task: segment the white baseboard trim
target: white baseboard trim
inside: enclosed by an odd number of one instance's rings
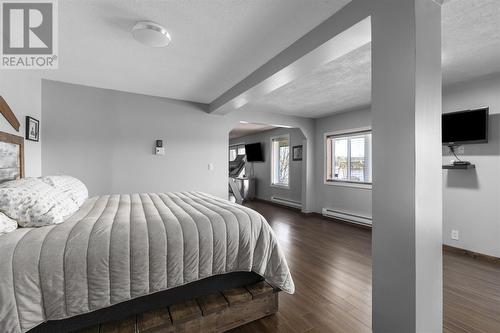
[[[352,213],[336,210],[328,208],[323,208],[322,211],[322,215],[328,217],[339,219],[344,221],[371,227],[372,225],[372,218],[370,217],[360,215]]]
[[[299,209],[302,209],[302,204],[303,203],[292,200],[275,196],[271,196],[271,200],[272,202],[287,206]]]

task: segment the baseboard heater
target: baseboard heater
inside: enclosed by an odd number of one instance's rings
[[[301,202],[298,202],[293,200],[272,196],[271,199],[272,202],[287,206],[299,209],[302,209],[302,205]]]
[[[339,219],[344,221],[371,227],[372,223],[372,218],[370,217],[360,215],[331,209],[327,208],[323,208],[322,211],[322,215],[328,217]]]

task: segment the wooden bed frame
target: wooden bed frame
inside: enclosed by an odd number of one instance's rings
[[[260,277],[254,273],[239,272],[195,282],[196,288],[180,289],[175,288],[159,293],[145,296],[141,299],[132,300],[85,315],[64,319],[55,323],[49,321],[31,330],[35,332],[68,332],[80,329],[84,327],[90,327],[79,332],[96,333],[142,333],[163,332],[167,333],[182,332],[224,332],[275,313],[278,311],[278,289],[273,288]],[[0,131],[0,182],[24,177],[24,138]],[[12,151],[18,151],[19,155],[17,159],[12,159]],[[19,149],[13,150],[12,145],[19,145]],[[122,320],[116,319],[126,317]]]
[[[145,312],[121,321],[116,321],[99,324],[79,332],[81,333],[178,333],[182,332],[211,333],[224,332],[259,319],[273,314],[278,311],[278,291],[264,281],[246,287],[232,289],[172,305],[167,307]]]
[[[9,146],[14,145],[18,145],[19,154],[16,165],[5,165],[1,162],[0,169],[0,183],[4,181],[11,180],[24,177],[24,138],[20,136],[15,135],[3,132],[0,131],[0,160],[6,156],[2,154],[8,153]],[[16,176],[12,178],[6,177],[6,176],[1,168],[9,169],[13,169],[18,168]]]

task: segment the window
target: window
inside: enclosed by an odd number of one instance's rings
[[[371,131],[364,131],[359,132],[337,135],[326,136],[326,181],[331,181],[361,183],[370,184],[372,181],[372,171],[371,165],[372,161],[371,138],[372,138]]]
[[[272,153],[271,164],[271,171],[272,183],[273,185],[284,186],[288,187],[289,183],[289,174],[290,154],[290,150],[289,137],[285,135],[284,137],[272,138],[271,141],[272,148],[271,153]]]
[[[238,155],[246,155],[245,149],[245,145],[241,145],[230,146],[229,149],[229,161],[234,161]]]

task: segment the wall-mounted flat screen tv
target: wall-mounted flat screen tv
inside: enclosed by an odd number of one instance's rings
[[[262,162],[264,161],[261,147],[261,143],[254,143],[252,144],[246,144],[245,147],[246,158],[248,162]]]
[[[442,141],[443,145],[456,145],[476,143],[488,143],[488,124],[489,108],[480,108],[482,109],[469,110],[442,114]]]

